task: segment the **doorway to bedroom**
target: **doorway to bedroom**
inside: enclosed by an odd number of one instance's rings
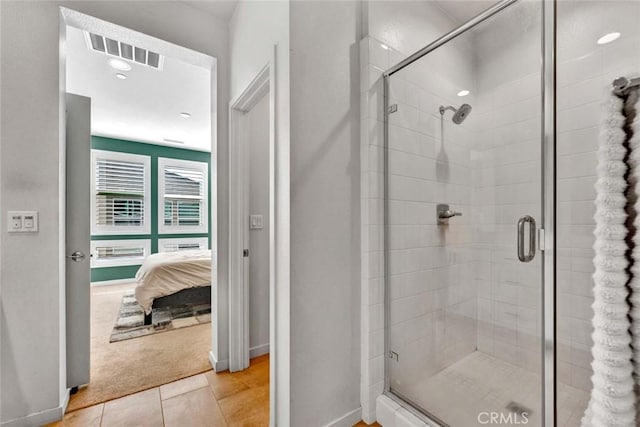
[[[212,96],[215,92],[216,60],[209,56],[88,16],[65,9],[67,140],[67,248],[78,247],[67,260],[67,326],[68,386],[73,387],[68,412],[165,384],[211,370],[208,357],[212,339],[211,314],[211,285],[215,276],[215,204],[215,135],[211,125],[216,113]],[[82,248],[84,238],[89,246]]]

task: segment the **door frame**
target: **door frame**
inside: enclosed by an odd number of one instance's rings
[[[249,340],[249,258],[243,255],[243,251],[249,248],[248,220],[249,214],[248,186],[249,154],[248,113],[264,96],[269,95],[269,262],[269,316],[270,320],[269,337],[269,346],[271,357],[271,369],[275,367],[275,290],[276,284],[275,277],[276,245],[275,226],[276,222],[275,203],[275,178],[276,174],[275,151],[276,136],[275,93],[275,45],[271,59],[258,73],[239,96],[230,102],[229,113],[230,126],[229,163],[229,306],[229,370],[233,372],[245,369],[249,366],[250,353]],[[271,371],[271,407],[275,408],[275,374]]]
[[[202,66],[208,69],[211,77],[210,98],[211,164],[216,173],[211,172],[210,196],[211,208],[209,214],[209,230],[211,237],[211,248],[213,253],[212,266],[212,296],[211,305],[215,310],[217,299],[214,289],[213,283],[225,283],[219,276],[226,274],[226,269],[220,270],[218,263],[218,208],[218,190],[219,180],[216,162],[218,158],[218,126],[216,117],[219,111],[218,98],[218,58],[198,51],[194,48],[176,44],[119,24],[63,6],[58,6],[59,34],[59,118],[60,130],[59,134],[60,158],[59,178],[60,182],[59,193],[59,221],[58,228],[61,236],[66,236],[65,220],[66,216],[66,193],[65,189],[66,175],[65,162],[66,146],[65,109],[67,53],[66,48],[67,27],[74,27],[87,32],[101,27],[106,34],[124,31],[135,35],[136,40],[152,41],[160,46],[160,53],[165,54],[169,52],[176,58],[191,64]],[[66,276],[65,239],[61,239],[59,247],[59,259],[60,323],[60,363],[61,405],[63,415],[69,400],[70,390],[66,388],[67,357],[66,348],[67,343],[66,322],[67,306],[65,300]],[[210,330],[212,338],[209,360],[216,345],[217,334],[215,328],[215,323],[211,321]],[[90,324],[90,317],[85,321]]]
[[[230,103],[229,117],[230,121],[230,162],[229,167],[230,171],[229,182],[230,192],[229,215],[229,342],[229,371],[234,372],[246,369],[249,365],[249,295],[248,256],[243,253],[249,248],[248,224],[249,184],[248,174],[249,168],[249,112],[269,90],[269,68],[267,64],[238,98]]]

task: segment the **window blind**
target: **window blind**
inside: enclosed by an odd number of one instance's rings
[[[208,237],[185,237],[183,238],[162,238],[158,240],[158,248],[159,252],[173,252],[187,250],[204,250],[208,249]]]
[[[108,246],[96,246],[96,252],[98,260],[109,259],[118,259],[141,258],[145,258],[145,249],[142,247],[109,246]]]
[[[145,177],[145,166],[144,162],[127,161],[97,158],[95,168],[95,186],[96,196],[95,200],[96,226],[142,226],[145,220],[144,215]]]
[[[163,252],[172,252],[186,250],[197,250],[201,249],[201,245],[195,241],[190,243],[165,243],[163,246]]]
[[[173,166],[165,166],[163,171],[164,189],[164,224],[167,226],[199,226],[203,224],[203,205],[205,198],[205,187],[204,183],[205,177],[205,172],[201,169]]]
[[[147,239],[125,239],[121,240],[91,240],[91,268],[113,267],[120,266],[141,265],[146,257],[150,254],[151,248],[151,240]]]

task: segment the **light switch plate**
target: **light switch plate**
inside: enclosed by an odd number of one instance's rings
[[[34,232],[38,231],[38,211],[8,211],[7,214],[7,231],[13,233]]]
[[[15,212],[8,212],[8,232],[17,232],[21,231],[22,227],[22,216],[20,215]]]
[[[250,229],[262,229],[264,228],[263,219],[263,215],[250,215]]]

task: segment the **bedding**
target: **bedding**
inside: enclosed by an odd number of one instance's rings
[[[187,288],[211,286],[211,272],[212,254],[211,250],[190,250],[186,251],[169,252],[153,254],[147,257],[136,274],[137,285],[135,289],[135,296],[138,302],[147,314],[151,313],[153,299],[173,294]]]

